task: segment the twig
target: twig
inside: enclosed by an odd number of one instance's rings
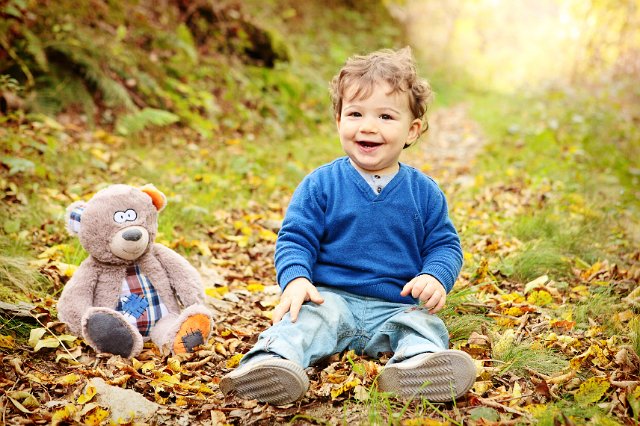
[[[529,312],[527,312],[522,316],[520,324],[516,332],[517,338],[516,336],[515,343],[517,344],[521,343],[524,333],[523,331],[525,326],[527,325],[529,316]]]
[[[533,417],[529,413],[515,409],[492,400],[484,398],[477,397],[478,401],[482,404],[490,407],[503,410],[507,412],[521,416],[527,418],[527,420],[532,421]]]

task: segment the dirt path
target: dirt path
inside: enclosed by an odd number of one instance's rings
[[[470,118],[466,106],[461,103],[453,106],[436,110],[429,116],[429,129],[419,140],[416,146],[408,149],[403,154],[402,161],[419,169],[431,176],[445,188],[455,184],[463,185],[472,180],[473,164],[477,155],[482,147],[484,140],[480,126]]]

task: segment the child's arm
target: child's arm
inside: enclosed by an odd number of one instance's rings
[[[284,290],[279,303],[274,310],[272,320],[274,324],[278,323],[287,312],[290,312],[291,322],[296,322],[301,307],[304,302],[309,301],[319,304],[323,303],[324,300],[316,288],[307,278],[300,277],[291,281]]]
[[[429,197],[429,202],[426,210],[424,226],[426,234],[421,250],[423,262],[422,269],[416,278],[425,275],[435,278],[437,283],[441,285],[447,294],[451,290],[462,267],[463,256],[460,239],[448,215],[448,207],[444,194],[436,187]]]
[[[426,308],[428,308],[430,313],[436,313],[444,307],[446,300],[446,291],[443,285],[435,278],[427,274],[423,274],[414,278],[406,284],[401,292],[401,296],[407,296],[411,293],[411,296],[420,300]]]

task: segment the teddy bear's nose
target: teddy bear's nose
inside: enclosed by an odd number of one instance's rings
[[[122,235],[125,240],[130,241],[137,241],[142,237],[142,233],[140,230],[136,229],[132,229],[130,230],[126,230]]]

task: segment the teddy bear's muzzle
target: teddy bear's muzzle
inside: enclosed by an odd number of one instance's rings
[[[110,244],[110,248],[113,254],[118,257],[125,260],[134,260],[141,256],[145,251],[149,243],[149,233],[144,227],[138,226],[131,226],[118,231],[113,237]]]

